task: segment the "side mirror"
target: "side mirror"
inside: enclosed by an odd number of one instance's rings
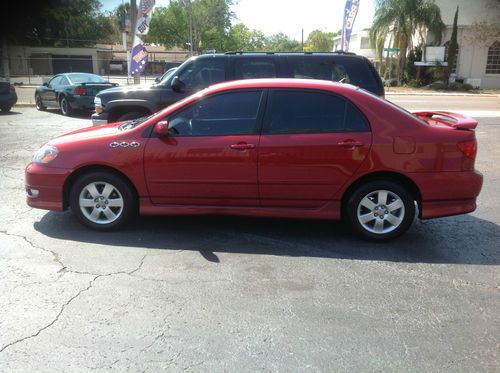
[[[159,83],[160,81],[160,77],[156,77],[154,81],[156,82],[154,83]]]
[[[176,92],[181,92],[184,90],[185,86],[185,85],[180,79],[178,76],[175,76],[172,80],[171,85],[172,89]]]
[[[157,122],[154,128],[154,132],[160,137],[164,137],[168,136],[169,132],[169,125],[167,120],[164,120]]]
[[[43,84],[42,85],[46,87],[50,86],[49,85],[49,83],[47,82],[43,82]]]

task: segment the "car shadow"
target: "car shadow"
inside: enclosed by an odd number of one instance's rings
[[[141,217],[128,226],[114,232],[95,232],[81,225],[71,212],[58,213],[49,212],[33,227],[39,232],[49,237],[76,242],[96,243],[105,245],[170,250],[197,250],[208,261],[219,262],[217,252],[265,255],[317,257],[341,259],[418,263],[496,265],[500,264],[500,259],[498,243],[500,239],[500,228],[497,224],[468,215],[424,221],[417,220],[406,234],[395,240],[384,243],[375,243],[362,240],[353,233],[341,222],[326,221],[214,216]]]
[[[18,112],[11,109],[11,110],[7,112],[3,111],[0,110],[0,116],[5,116],[18,115],[23,113],[19,112]]]
[[[92,112],[90,111],[81,110],[73,109],[69,116],[67,117],[71,118],[86,119],[91,119]],[[46,109],[46,111],[50,113],[59,114],[60,116],[64,116],[59,109],[54,109],[50,108],[52,109]]]

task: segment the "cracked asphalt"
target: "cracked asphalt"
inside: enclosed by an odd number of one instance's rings
[[[383,371],[492,372],[500,371],[500,196],[500,115],[481,118],[477,133],[480,148],[476,167],[484,173],[485,182],[476,213],[462,216],[416,222],[405,236],[384,245],[361,241],[338,222],[232,217],[143,217],[123,231],[99,234],[82,227],[70,212],[58,213],[28,208],[24,199],[24,168],[37,148],[51,137],[90,125],[86,115],[68,119],[54,112],[39,112],[29,107],[14,107],[13,112],[0,118],[0,372],[81,372],[94,371],[139,372],[180,371],[203,372],[319,372]],[[471,109],[480,104],[482,110],[499,110],[500,99],[452,97],[441,102]],[[439,99],[424,97],[419,102],[438,106]],[[402,104],[410,108],[412,98],[401,98]]]

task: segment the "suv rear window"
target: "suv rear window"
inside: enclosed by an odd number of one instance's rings
[[[380,91],[379,85],[366,61],[361,58],[346,56],[315,56],[307,55],[305,56],[288,56],[288,62],[293,78],[318,79],[336,81],[340,81],[358,86],[374,92]]]

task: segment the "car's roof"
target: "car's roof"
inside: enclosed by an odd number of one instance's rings
[[[215,53],[208,53],[196,56],[193,58],[215,58],[236,57],[236,58],[248,56],[254,57],[258,56],[263,57],[284,56],[291,57],[295,56],[297,57],[301,57],[320,56],[325,57],[346,58],[350,58],[365,59],[366,57],[349,52],[338,51],[334,52],[247,52],[233,51],[235,52]]]
[[[249,79],[232,81],[219,83],[212,86],[207,89],[207,92],[221,91],[225,90],[234,89],[270,88],[296,88],[328,90],[337,89],[348,89],[353,90],[358,88],[349,84],[330,81],[325,80],[309,79],[285,78],[268,78],[266,79]]]

